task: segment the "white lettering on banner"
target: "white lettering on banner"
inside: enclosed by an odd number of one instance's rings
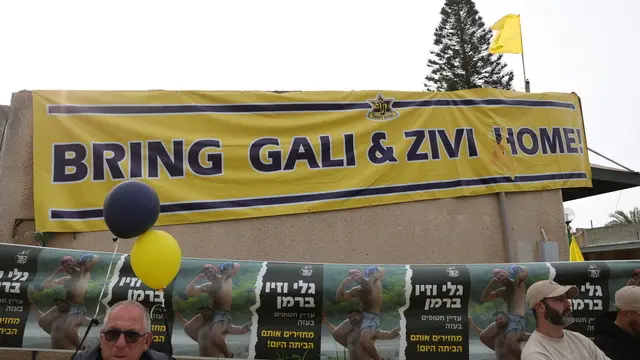
[[[122,277],[116,286],[121,287],[128,287],[127,294],[127,299],[136,301],[140,302],[145,300],[154,303],[162,304],[164,301],[164,292],[162,291],[149,290],[135,289],[141,287],[143,283],[136,277]]]
[[[288,308],[296,306],[303,308],[315,308],[315,299],[311,296],[277,296],[277,309]],[[274,291],[278,294],[289,294],[289,283],[283,282],[267,282],[265,285],[265,294]],[[304,282],[302,279],[297,282],[294,282],[291,287],[295,290],[299,290],[299,294],[316,294],[315,284]]]
[[[20,287],[23,282],[27,280],[29,276],[29,272],[22,272],[15,268],[11,272],[10,270],[6,277],[8,281],[3,281],[5,277],[4,271],[0,270],[0,290],[8,294],[20,294]]]
[[[593,299],[588,298],[584,299],[572,299],[573,310],[579,310],[602,311],[603,309],[603,304],[602,299]],[[586,294],[586,296],[591,297],[603,297],[602,289],[600,285],[593,285],[588,282],[582,285],[580,290],[582,294]]]
[[[449,308],[461,308],[462,304],[462,298],[464,290],[462,285],[454,285],[450,281],[442,285],[441,290],[444,296],[449,296],[441,298],[437,297],[438,294],[438,285],[429,285],[419,284],[415,285],[415,291],[416,295],[423,294],[428,297],[425,304],[425,310],[442,307]],[[456,296],[458,297],[451,298],[451,296]],[[437,298],[431,298],[430,296],[436,297]]]

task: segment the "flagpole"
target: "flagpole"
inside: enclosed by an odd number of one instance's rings
[[[522,18],[520,14],[517,15],[520,17],[519,25],[520,23],[520,38],[522,50],[521,55],[524,83],[525,87],[525,91],[528,93],[530,92],[530,88],[528,80],[526,74],[525,62],[524,51],[524,46],[522,32],[522,26],[521,21],[522,23]]]

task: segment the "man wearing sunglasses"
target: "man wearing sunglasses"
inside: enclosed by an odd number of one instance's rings
[[[577,332],[566,330],[565,327],[573,323],[571,299],[575,298],[579,292],[577,286],[564,286],[550,280],[541,280],[531,285],[526,294],[526,303],[532,311],[536,321],[536,328],[522,350],[521,360],[548,360],[563,359],[598,360],[610,360],[589,338]]]
[[[98,346],[79,353],[73,360],[176,360],[172,357],[149,348],[153,339],[149,314],[142,305],[134,301],[127,300],[116,303],[108,311],[104,320],[104,326],[100,333],[100,341]]]
[[[46,333],[50,335],[52,349],[58,349],[75,350],[76,346],[69,341],[65,334],[65,325],[69,309],[69,305],[67,301],[57,297],[53,302],[55,306],[43,313],[36,307],[35,302],[31,301],[31,310],[35,313],[38,324]],[[85,316],[80,325],[87,327],[90,323],[90,319]]]

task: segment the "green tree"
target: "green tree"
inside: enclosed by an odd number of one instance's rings
[[[491,29],[485,25],[477,9],[473,0],[446,0],[441,10],[441,20],[434,33],[434,44],[438,49],[430,51],[433,58],[428,60],[428,67],[431,71],[425,78],[425,88],[429,91],[452,91],[484,87],[511,90],[514,77],[513,72],[507,69],[507,65],[502,60],[502,54],[496,55],[487,52],[493,35]]]
[[[610,221],[606,223],[606,226],[612,226],[625,224],[636,223],[640,223],[640,207],[635,207],[631,210],[625,212],[621,210],[617,210],[613,213],[609,215],[611,219]]]

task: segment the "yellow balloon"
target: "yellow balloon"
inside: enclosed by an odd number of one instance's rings
[[[164,289],[176,276],[179,270],[181,263],[181,249],[175,238],[167,232],[159,230],[150,230],[139,237],[134,243],[131,250],[131,265],[135,274],[144,284],[153,289],[157,290]]]

